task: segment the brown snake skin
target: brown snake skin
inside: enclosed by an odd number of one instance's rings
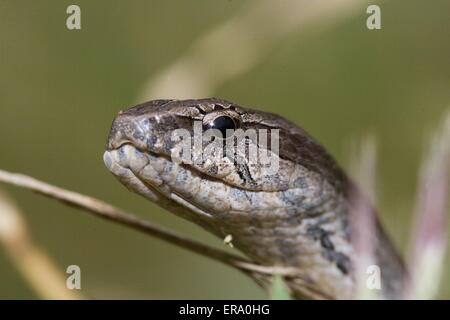
[[[241,107],[225,100],[211,98],[196,100],[155,100],[144,103],[118,114],[111,128],[104,157],[105,165],[128,188],[174,213],[195,223],[222,238],[231,235],[233,245],[258,264],[270,266],[284,266],[298,268],[298,275],[285,278],[294,298],[323,299],[346,299],[354,297],[355,287],[354,262],[356,258],[354,247],[351,241],[351,224],[349,220],[350,194],[355,187],[324,148],[299,127],[277,115]],[[234,126],[243,130],[252,129],[279,129],[278,172],[268,174],[265,167],[228,159],[226,155],[212,161],[198,161],[190,164],[174,162],[171,156],[173,150],[180,147],[171,134],[176,129],[184,129],[194,137],[193,121],[201,121],[204,127]],[[405,271],[401,260],[377,221],[376,234],[367,236],[374,239],[376,264],[381,268],[382,294],[384,298],[400,297]],[[254,139],[246,139],[246,144],[260,149],[266,147]]]

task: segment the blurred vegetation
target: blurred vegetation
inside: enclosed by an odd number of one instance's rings
[[[94,196],[139,213],[147,218],[199,239],[222,246],[222,242],[189,223],[126,191],[104,168],[102,156],[109,127],[116,112],[137,103],[136,99],[148,79],[182,55],[199,36],[235,15],[245,3],[238,1],[96,1],[76,0],[82,11],[82,31],[67,31],[65,24],[67,6],[74,1],[24,1],[0,0],[0,167],[12,171],[22,172],[58,185]],[[303,127],[324,144],[343,166],[347,165],[350,140],[370,130],[377,136],[379,147],[378,199],[383,222],[396,243],[405,253],[410,230],[419,165],[429,136],[450,104],[450,2],[445,0],[427,1],[412,0],[380,3],[382,14],[382,30],[369,32],[365,25],[366,14],[363,10],[331,28],[309,30],[299,36],[292,34],[271,50],[270,55],[254,68],[222,85],[213,95],[247,106],[253,106],[285,116]],[[7,187],[7,191],[15,197],[24,212],[35,239],[62,267],[72,264],[81,266],[83,292],[88,296],[99,298],[266,298],[265,294],[249,279],[230,268],[110,223],[79,214],[75,210],[24,191]],[[0,298],[36,298],[33,293],[0,250]],[[450,279],[448,273],[443,286],[442,297],[450,297]],[[238,48],[230,46],[230,59]]]

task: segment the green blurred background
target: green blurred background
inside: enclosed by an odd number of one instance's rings
[[[242,8],[258,1],[72,1],[24,1],[0,0],[0,168],[27,174],[60,186],[100,198],[199,240],[222,247],[223,243],[192,224],[176,217],[126,190],[104,167],[102,157],[106,138],[112,119],[118,111],[136,104],[146,82],[182,55],[199,37],[234,16]],[[398,246],[406,253],[414,204],[418,169],[430,132],[436,127],[450,105],[450,0],[379,1],[382,11],[382,30],[372,31],[367,30],[365,6],[333,25],[321,28],[321,20],[308,29],[292,33],[278,42],[256,66],[220,85],[213,94],[245,106],[253,106],[285,116],[303,127],[324,144],[344,167],[349,163],[349,143],[369,131],[375,134],[379,143],[378,202],[384,224]],[[246,299],[267,297],[254,283],[243,275],[223,265],[122,227],[84,214],[76,210],[25,191],[1,185],[20,205],[31,228],[35,242],[44,248],[63,270],[70,264],[80,265],[82,272],[82,292],[92,298],[138,298],[176,299],[225,298]],[[0,247],[0,298],[37,298]],[[74,2],[82,9],[82,29],[77,31],[66,30],[66,7]],[[441,297],[450,297],[450,279],[447,274]],[[231,60],[236,49],[232,39],[228,39]],[[251,34],[261,38],[256,25]]]

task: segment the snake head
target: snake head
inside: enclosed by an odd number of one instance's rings
[[[314,207],[328,193],[332,191],[332,186],[326,180],[326,176],[314,168],[317,160],[330,162],[326,169],[332,168],[334,163],[325,156],[318,157],[317,150],[323,153],[307,134],[287,121],[271,114],[240,107],[228,101],[213,98],[196,100],[155,100],[134,107],[118,114],[114,121],[108,138],[104,161],[109,170],[130,189],[156,202],[181,202],[182,207],[194,208],[205,217],[223,217],[233,214],[250,217],[249,212],[265,211],[277,216],[277,210],[297,206],[301,201],[304,206]],[[293,146],[297,142],[303,151],[299,163],[298,147]]]

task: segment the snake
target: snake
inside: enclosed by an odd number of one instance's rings
[[[219,98],[179,100],[175,99],[149,101],[119,112],[113,121],[107,140],[103,161],[110,172],[131,191],[140,195],[169,211],[200,226],[218,237],[232,239],[233,246],[258,265],[295,268],[299,272],[294,275],[286,276],[285,280],[292,297],[298,299],[353,299],[357,290],[356,270],[355,266],[358,255],[352,236],[355,232],[350,211],[354,202],[351,195],[360,191],[324,147],[303,129],[279,115],[241,106]],[[173,155],[176,149],[180,155],[187,142],[195,146],[195,131],[198,127],[203,133],[210,129],[217,134],[196,145],[201,147],[212,141],[230,141],[236,131],[277,132],[278,150],[272,150],[268,145],[249,135],[242,139],[246,147],[269,154],[277,163],[277,170],[269,170],[266,163],[259,164],[237,153],[224,152],[196,161],[182,161]],[[376,214],[376,222],[373,234],[366,234],[374,244],[374,260],[380,271],[382,297],[388,299],[401,298],[406,271],[403,260],[387,235]],[[188,134],[182,139],[174,139],[174,133],[180,130]]]

